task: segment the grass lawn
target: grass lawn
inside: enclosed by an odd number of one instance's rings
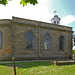
[[[73,50],[73,54],[75,54],[75,50]]]
[[[50,63],[46,61],[42,61],[40,62],[24,62],[16,63],[17,70],[15,71],[17,71],[17,75],[75,75],[75,64],[71,65],[65,65],[55,66],[50,64]],[[13,64],[9,63],[3,63],[5,64],[0,64],[0,75],[13,75],[13,66],[12,68]]]

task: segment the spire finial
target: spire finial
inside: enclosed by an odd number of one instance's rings
[[[58,11],[55,10],[53,11],[56,16],[56,12]]]

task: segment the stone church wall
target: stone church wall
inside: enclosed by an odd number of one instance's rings
[[[11,25],[9,25],[9,20],[4,20],[0,21],[0,27],[1,37],[1,41],[2,43],[1,42],[0,55],[0,60],[10,60],[11,58]]]
[[[62,59],[71,58],[72,54],[72,28],[70,27],[63,26],[51,24],[50,23],[46,23],[37,21],[30,20],[18,18],[13,17],[13,19],[11,20],[4,20],[0,21],[0,30],[2,33],[2,48],[0,50],[0,60],[9,60],[13,57],[15,57],[16,60],[23,60],[27,59],[25,60],[38,59],[58,59],[56,58]],[[26,33],[28,32],[32,32],[34,36],[34,45],[32,50],[26,49]],[[46,34],[49,34],[50,36],[50,48],[49,50],[45,50],[44,45],[44,38]],[[64,50],[60,51],[59,48],[59,38],[62,34],[63,35],[65,39],[65,43]]]
[[[64,59],[69,58],[71,58],[72,54],[72,46],[71,48],[72,40],[71,42],[72,38],[72,31],[71,33],[72,28],[64,26],[58,26],[58,25],[51,27],[53,25],[49,24],[47,24],[40,22],[42,23],[40,23],[36,21],[29,21],[28,19],[28,21],[20,19],[16,19],[16,17],[13,21],[12,26],[12,30],[14,30],[13,32],[15,40],[14,41],[14,47],[15,45],[13,52],[14,57],[15,55],[16,60],[20,60],[27,59],[31,60],[32,59],[52,59],[61,58],[59,59],[64,58],[62,59],[66,58]],[[34,36],[35,41],[33,50],[26,50],[26,33],[28,32],[32,32]],[[47,34],[49,34],[51,39],[50,50],[45,50],[44,47],[44,38],[45,34],[49,33]],[[63,51],[60,51],[59,48],[59,38],[62,34],[65,38],[65,47]],[[60,28],[57,28],[58,27]]]

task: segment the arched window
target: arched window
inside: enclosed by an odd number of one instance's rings
[[[26,37],[26,49],[33,49],[34,39],[33,33],[31,32],[27,32]]]
[[[59,39],[59,50],[64,50],[64,36],[61,35]]]
[[[0,31],[0,50],[2,47],[2,33]]]
[[[75,37],[74,39],[74,44],[75,42]]]
[[[49,50],[50,48],[50,38],[49,34],[46,34],[44,40],[44,46],[45,50]]]
[[[59,24],[59,21],[57,21],[57,24]]]
[[[56,24],[56,21],[54,21],[54,24]]]

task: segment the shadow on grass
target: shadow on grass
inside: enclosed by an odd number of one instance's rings
[[[57,64],[58,66],[62,66],[71,65],[75,65],[75,63],[63,63],[61,64]]]
[[[47,61],[42,61],[38,62],[19,62],[15,63],[16,67],[21,68],[28,68],[40,66],[47,66],[52,65]],[[0,65],[6,66],[13,67],[13,63],[1,63]]]

